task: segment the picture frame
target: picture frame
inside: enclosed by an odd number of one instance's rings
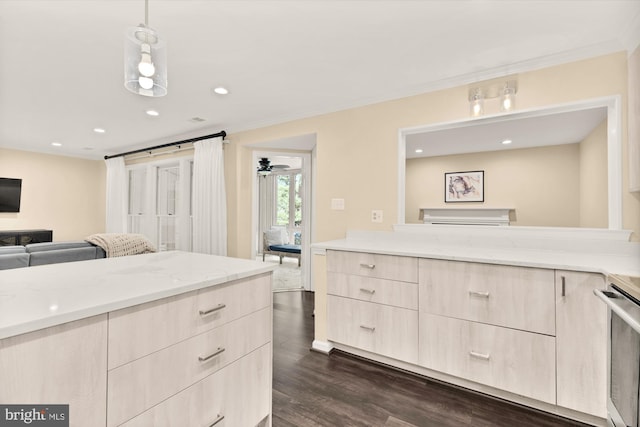
[[[477,171],[449,172],[444,173],[444,185],[445,203],[472,202],[484,202],[484,170]]]

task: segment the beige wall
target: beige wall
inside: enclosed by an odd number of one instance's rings
[[[579,212],[580,218],[579,227],[604,228],[608,227],[608,176],[607,159],[608,155],[607,136],[607,120],[605,119],[599,126],[595,128],[587,138],[580,143],[580,201]]]
[[[568,144],[557,146],[488,152],[410,159],[406,163],[406,223],[422,222],[419,218],[419,209],[427,207],[452,207],[452,203],[444,204],[444,172],[484,170],[484,203],[455,203],[455,207],[483,207],[510,208],[515,210],[515,215],[511,219],[512,225],[525,226],[547,226],[578,227],[580,220],[580,144]]]
[[[426,125],[468,118],[467,85],[406,98],[304,119],[230,135],[234,148],[228,151],[225,165],[231,178],[228,182],[229,197],[232,201],[229,206],[229,255],[248,258],[251,253],[251,181],[255,172],[248,144],[313,133],[317,134],[316,205],[313,215],[316,222],[316,242],[345,237],[346,229],[390,230],[397,221],[397,158],[398,130],[405,127]],[[517,109],[523,110],[605,96],[622,95],[623,129],[627,127],[627,52],[621,52],[604,56],[520,74],[518,80]],[[628,166],[627,135],[625,130],[623,138],[623,227],[640,233],[640,201],[628,192]],[[325,300],[316,298],[316,338],[325,340]],[[383,209],[385,222],[376,225],[370,221],[371,209]],[[331,211],[330,198],[345,198],[345,211]],[[315,283],[317,295],[326,292],[325,282],[319,281]]]
[[[629,124],[628,128],[629,142],[629,165],[636,167],[631,167],[630,176],[630,188],[637,192],[634,196],[637,200],[640,200],[640,47],[639,45],[629,57],[628,62],[628,72],[629,98],[628,102],[629,116]]]
[[[52,229],[54,241],[82,239],[93,233],[104,232],[105,226],[105,182],[106,170],[103,161],[88,160],[0,148],[0,177],[22,178],[22,187],[21,208],[19,213],[0,213],[0,229],[5,230],[32,229]]]

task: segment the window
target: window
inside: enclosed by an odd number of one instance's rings
[[[290,231],[294,231],[300,228],[302,221],[302,199],[301,195],[302,187],[302,174],[299,172],[291,172],[284,174],[279,174],[276,178],[276,185],[277,189],[276,194],[276,225],[287,227]]]
[[[173,249],[191,251],[191,199],[192,167],[193,161],[189,159],[178,159],[174,160],[150,163],[143,165],[134,165],[128,168],[129,185],[128,232],[143,234],[153,242],[159,252]]]
[[[156,211],[158,230],[157,234],[159,250],[175,250],[177,229],[176,218],[180,189],[180,169],[178,165],[173,166],[161,167],[157,169],[157,174]]]

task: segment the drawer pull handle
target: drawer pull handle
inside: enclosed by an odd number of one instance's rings
[[[200,316],[205,316],[209,314],[213,313],[222,309],[226,307],[226,305],[221,303],[217,306],[213,308],[206,310],[200,310],[199,312]]]
[[[564,297],[566,296],[566,280],[565,276],[561,276],[561,296]]]
[[[375,292],[375,290],[363,288],[360,288],[360,291],[371,294],[373,295]]]
[[[375,264],[371,264],[361,263],[360,266],[364,268],[370,269],[374,269],[375,268]]]
[[[216,351],[209,355],[205,357],[199,356],[198,359],[201,362],[206,362],[214,357],[219,355],[225,351],[225,348],[221,347],[219,347]]]
[[[486,360],[490,360],[490,354],[484,354],[472,351],[470,351],[469,354],[470,356],[481,359]]]
[[[220,413],[215,420],[209,425],[209,427],[213,427],[223,420],[225,418],[224,415],[220,415]]]
[[[474,296],[484,298],[489,298],[490,294],[489,292],[474,291],[470,291],[468,292],[470,296]]]
[[[360,328],[367,330],[371,332],[374,332],[375,331],[375,327],[368,326],[364,325],[360,325]]]

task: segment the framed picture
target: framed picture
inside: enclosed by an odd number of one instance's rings
[[[444,174],[445,180],[444,190],[446,203],[457,202],[484,202],[484,171],[466,171],[464,172],[452,172]]]

